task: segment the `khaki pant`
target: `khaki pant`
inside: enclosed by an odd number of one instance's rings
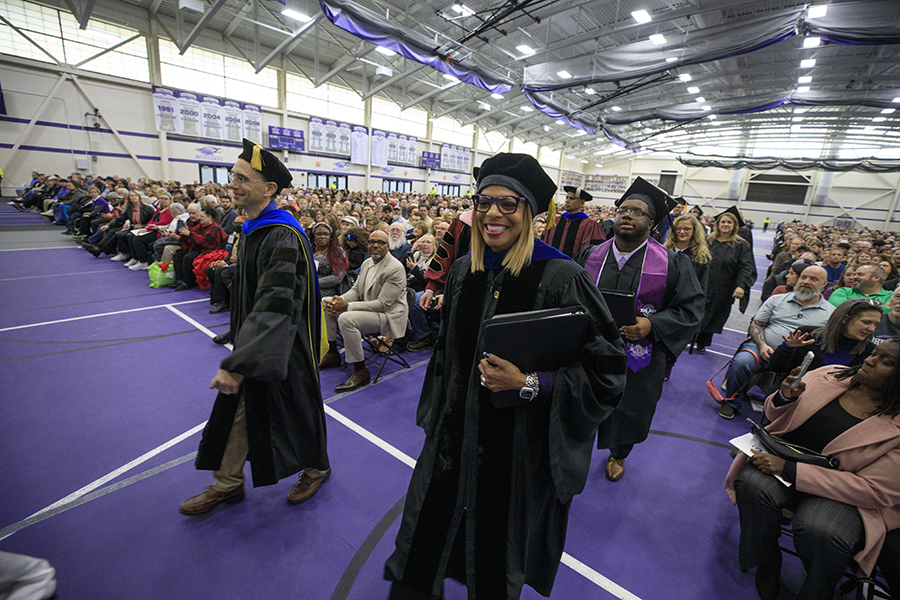
[[[336,317],[329,313],[325,312],[327,336],[329,341],[336,341],[336,327],[340,329],[344,344],[346,362],[351,363],[361,362],[365,359],[362,347],[362,336],[373,334],[390,334],[387,314],[364,311],[345,311]]]
[[[231,430],[221,462],[219,470],[214,470],[213,474],[216,480],[212,487],[216,490],[222,492],[233,490],[243,484],[245,477],[243,471],[243,467],[247,457],[249,449],[245,411],[245,402],[242,394],[237,408]],[[317,479],[325,474],[317,469],[308,468],[303,470],[310,478]]]

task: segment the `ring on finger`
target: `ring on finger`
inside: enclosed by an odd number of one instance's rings
[[[487,387],[485,377],[482,375],[480,378],[480,384],[485,387]]]

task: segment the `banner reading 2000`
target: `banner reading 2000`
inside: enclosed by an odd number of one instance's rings
[[[261,112],[260,106],[184,91],[158,87],[154,86],[152,96],[157,130],[184,135],[210,139],[240,142],[243,137],[262,145]]]

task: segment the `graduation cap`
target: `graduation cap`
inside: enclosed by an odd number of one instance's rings
[[[505,186],[528,199],[533,216],[548,210],[554,197],[557,187],[535,158],[527,154],[505,153],[500,153],[484,161],[478,171],[478,181],[477,188],[479,193],[486,187],[493,185]]]
[[[573,186],[563,186],[564,191],[567,193],[571,193],[585,202],[588,202],[592,200],[592,196],[584,190],[580,188]]]
[[[249,140],[243,138],[243,150],[238,158],[247,161],[253,169],[261,173],[265,180],[273,182],[278,186],[276,194],[280,193],[283,188],[290,186],[292,181],[292,177],[286,166],[272,153],[264,149],[261,145],[255,144]]]
[[[686,201],[683,197],[674,197],[673,199],[675,203],[682,206],[686,206],[687,202]]]
[[[736,206],[732,206],[715,216],[715,219],[718,220],[722,215],[729,214],[736,219],[738,228],[741,228],[745,226],[745,223],[739,211]]]
[[[692,211],[696,210],[701,217],[704,213],[702,209],[699,205],[696,206],[694,206],[689,209],[689,212]]]
[[[639,200],[648,206],[651,219],[658,225],[662,220],[675,206],[675,200],[664,190],[640,177],[637,177],[622,197],[614,203],[616,208],[626,201],[632,199]]]

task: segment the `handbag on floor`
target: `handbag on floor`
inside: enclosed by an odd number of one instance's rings
[[[725,369],[729,366],[734,359],[732,358],[721,368],[706,383],[707,389],[712,397],[717,403],[721,404],[726,401],[730,400],[734,400],[738,393],[742,391],[752,379],[752,376],[745,381],[743,385],[735,391],[734,395],[728,398],[724,398],[719,390],[721,388],[715,384],[713,380]],[[760,360],[757,353],[748,349],[743,349],[738,352],[748,352],[754,356],[755,362],[754,372],[758,369]]]
[[[171,263],[164,263],[154,262],[149,267],[148,271],[150,279],[150,288],[159,288],[167,286],[175,281],[175,271]]]

